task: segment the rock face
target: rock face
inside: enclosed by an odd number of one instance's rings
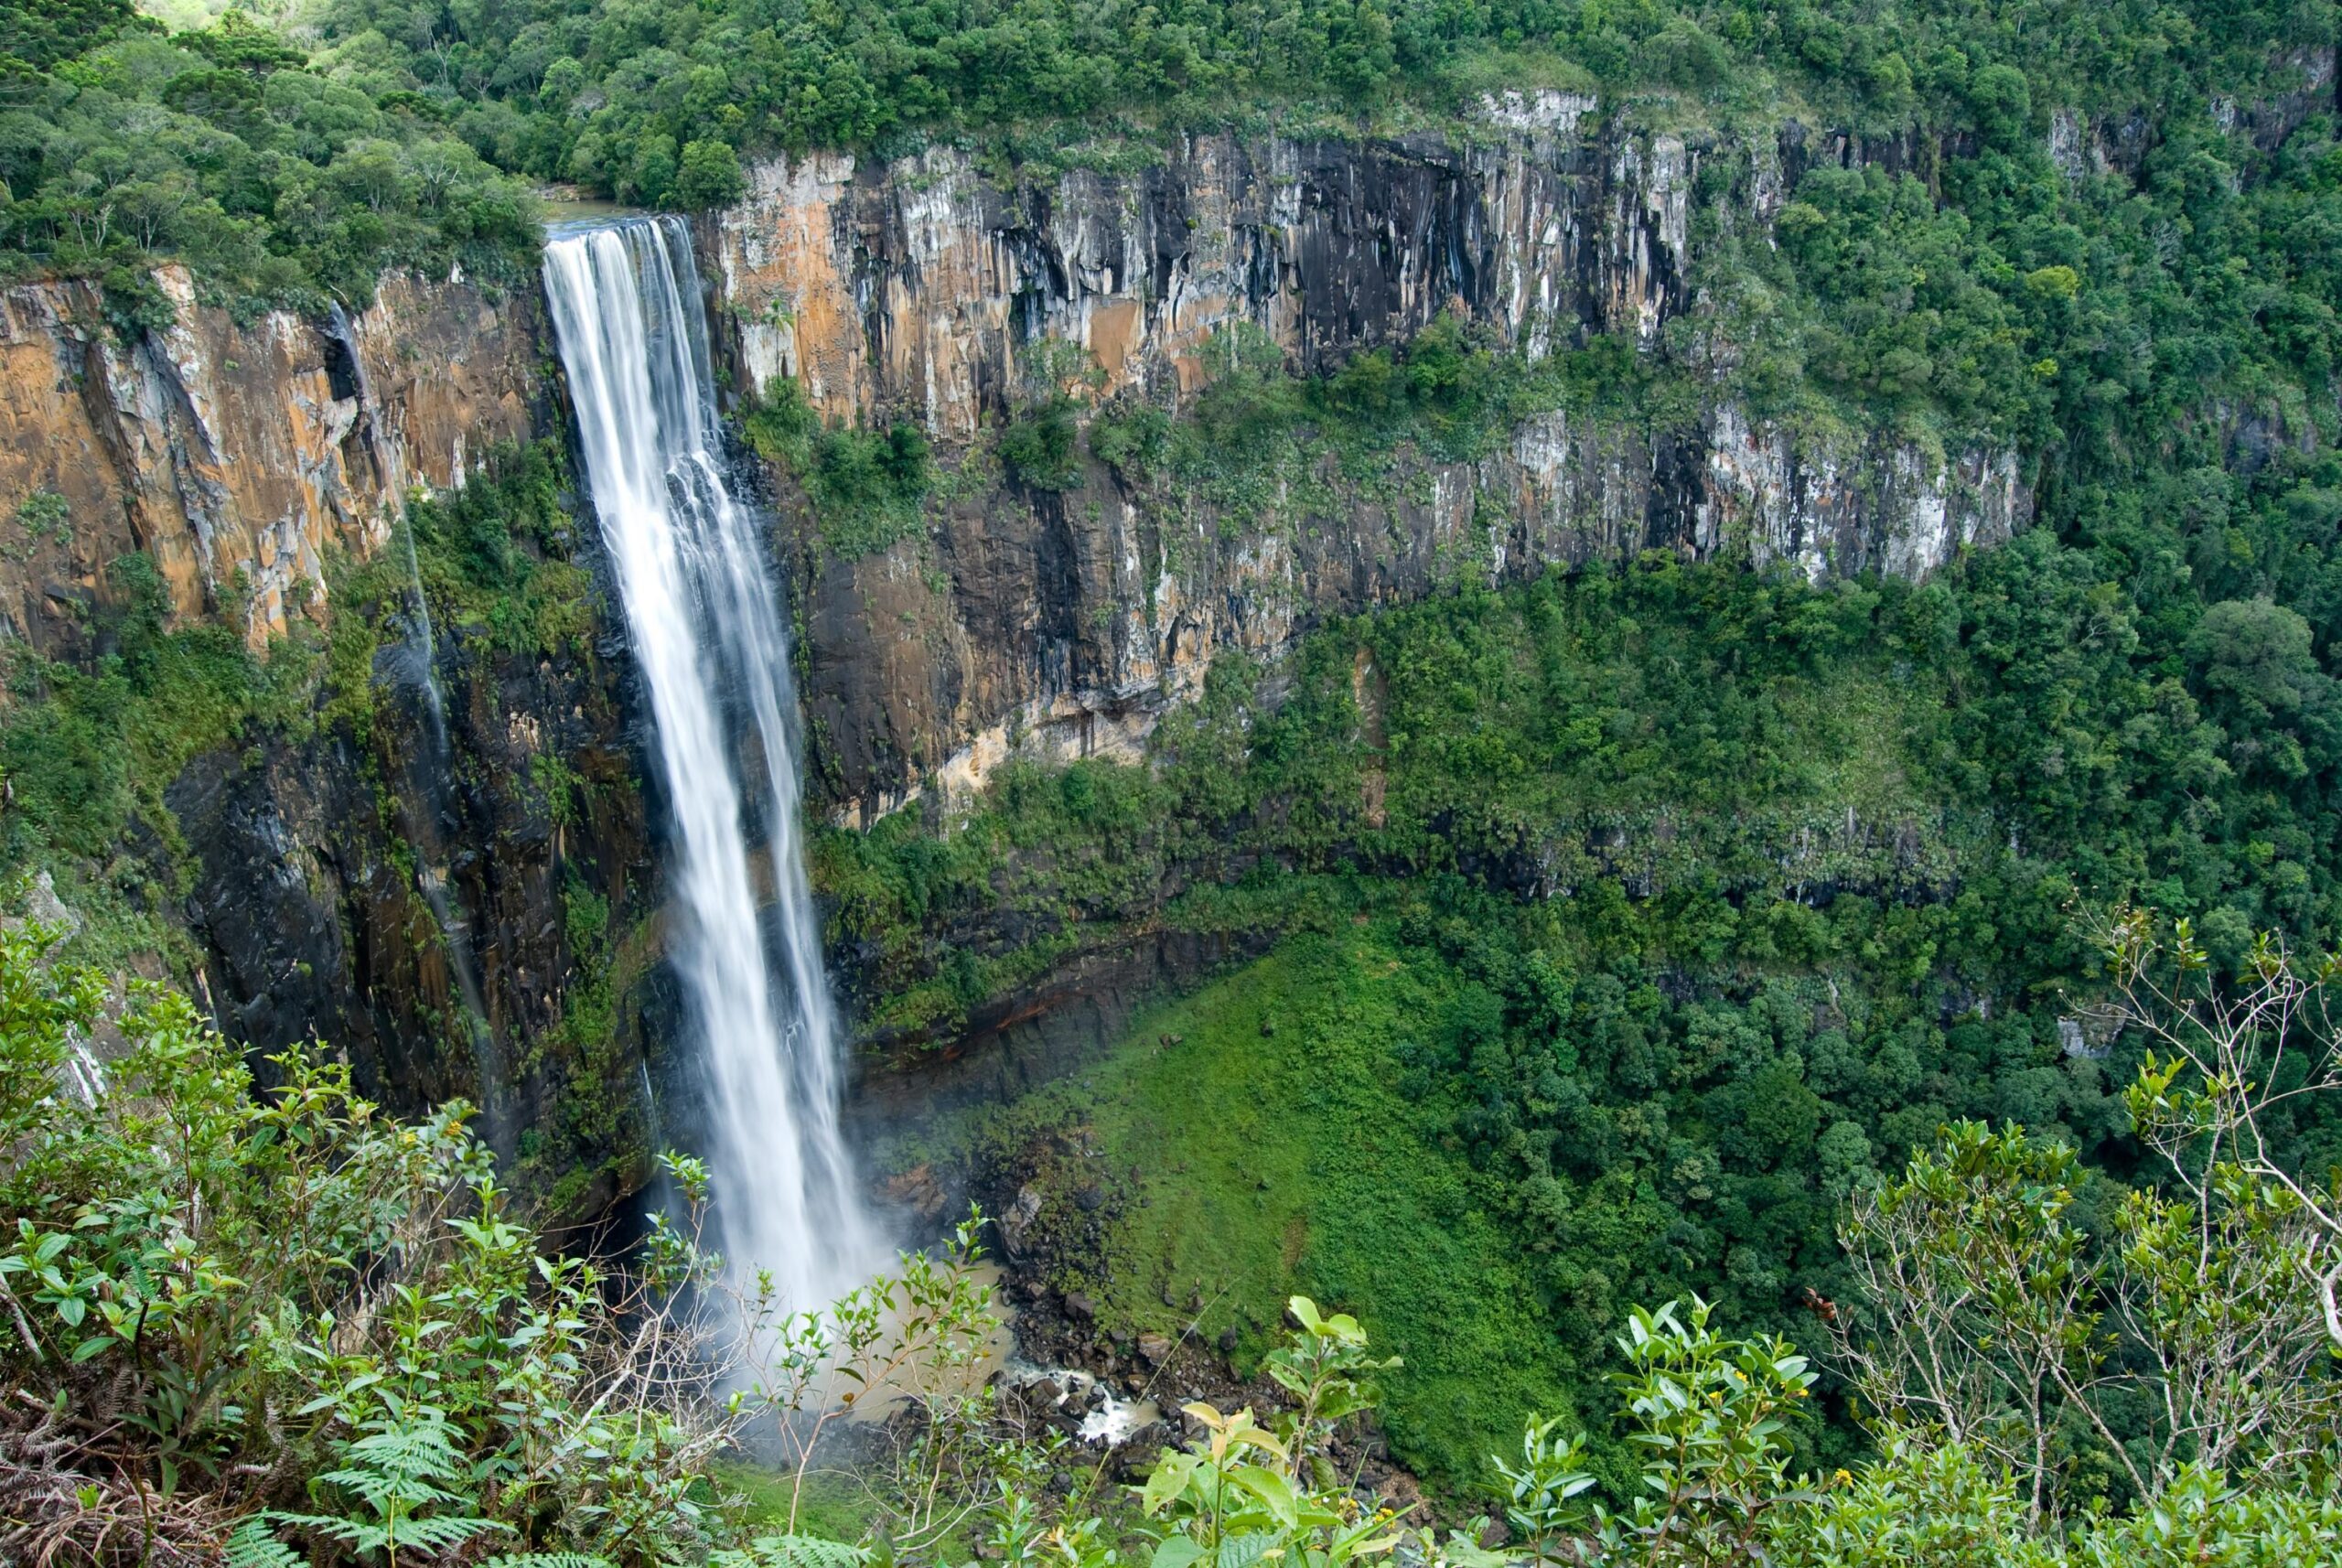
[[[204,959],[206,993],[223,1031],[263,1054],[320,1037],[350,1064],[360,1092],[408,1113],[462,1096],[480,1108],[479,1130],[506,1155],[543,1154],[546,1172],[588,1175],[562,1207],[588,1211],[631,1187],[643,1135],[639,1065],[655,1044],[625,1007],[647,961],[620,941],[658,886],[629,740],[622,672],[596,656],[574,654],[541,660],[449,642],[438,661],[439,719],[421,695],[408,645],[381,650],[371,736],[360,743],[337,730],[198,757],[167,792],[166,800],[195,857],[193,886],[179,912]],[[567,787],[549,792],[542,763],[559,759]]]
[[[83,283],[27,284],[0,295],[0,635],[68,662],[94,656],[88,612],[116,589],[108,564],[140,551],[156,565],[177,625],[224,618],[257,650],[298,624],[382,616],[368,722],[286,734],[252,728],[235,747],[196,757],[164,795],[184,851],[159,879],[182,890],[173,912],[192,943],[201,994],[226,1032],[265,1053],[320,1036],[350,1063],[360,1091],[405,1113],[461,1095],[482,1106],[481,1127],[506,1154],[541,1154],[539,1190],[573,1213],[592,1209],[637,1182],[644,1035],[624,994],[651,958],[628,947],[659,886],[637,775],[625,647],[607,633],[543,658],[503,651],[474,628],[443,627],[431,643],[401,633],[412,604],[328,604],[329,561],[367,559],[383,549],[413,489],[456,487],[478,471],[494,446],[558,431],[562,415],[533,295],[491,295],[464,282],[387,276],[366,312],[312,319],[276,312],[244,325],[199,302],[185,273],[156,274],[175,322],[126,337],[106,321],[100,291]],[[19,528],[27,501],[45,495],[65,527]],[[167,854],[147,834],[134,848],[151,858]]]
[[[185,271],[167,266],[155,274],[177,320],[126,342],[106,321],[103,296],[90,283],[35,283],[0,290],[0,520],[14,519],[27,498],[46,491],[65,502],[70,542],[51,537],[0,575],[0,612],[18,637],[48,649],[63,630],[59,609],[75,595],[103,594],[105,564],[138,550],[156,563],[180,616],[230,613],[256,647],[325,593],[324,554],[335,545],[365,555],[383,541],[411,487],[457,485],[494,444],[530,435],[544,416],[537,310],[531,295],[493,299],[469,285],[390,277],[365,313],[313,320],[277,311],[241,327],[221,308],[201,305]]]
[[[1273,655],[1316,618],[1412,596],[1466,575],[1491,580],[1650,547],[1793,561],[1816,576],[1873,568],[1917,575],[2028,521],[2031,503],[2014,453],[1801,443],[1720,399],[1688,426],[1659,429],[1543,413],[1475,462],[1414,464],[1394,488],[1337,489],[1335,504],[1233,512],[1090,462],[1071,489],[1037,492],[981,477],[989,435],[1031,383],[1034,346],[1050,338],[1084,351],[1091,400],[1176,409],[1209,380],[1239,326],[1254,329],[1295,371],[1315,374],[1456,313],[1534,359],[1608,333],[1657,355],[1679,318],[1696,328],[1693,188],[1719,188],[1740,222],[1767,224],[1795,175],[1819,159],[1905,161],[1917,151],[1785,130],[1752,145],[1631,130],[1583,97],[1542,91],[1492,99],[1458,135],[1357,142],[1187,136],[1129,171],[1090,167],[1003,183],[950,148],[878,166],[832,154],[755,167],[747,198],[710,224],[738,381],[755,388],[785,375],[833,422],[917,421],[958,478],[929,535],[855,561],[815,547],[816,517],[797,511],[809,703],[842,817],[863,821],[922,791],[965,792],[1010,753],[1126,756],[1223,648]]]
[[[2030,502],[2014,455],[1799,441],[1723,399],[1666,425],[1547,411],[1451,460],[1403,442],[1391,467],[1365,481],[1324,452],[1265,497],[1214,495],[1078,451],[1070,476],[1043,489],[1002,470],[995,432],[1038,383],[1079,386],[1084,421],[1106,408],[1186,411],[1241,339],[1313,374],[1454,317],[1536,361],[1604,334],[1696,373],[1728,356],[1696,291],[1703,203],[1761,231],[1799,171],[1819,158],[1924,164],[1927,149],[1798,132],[1741,144],[1633,128],[1582,96],[1504,94],[1454,134],[1364,142],[1208,134],[1042,176],[996,177],[949,147],[884,165],[829,154],[755,167],[747,199],[702,225],[724,359],[736,388],[791,375],[825,418],[922,425],[946,478],[913,537],[851,559],[822,542],[822,520],[792,480],[772,476],[792,583],[819,800],[851,822],[925,793],[964,795],[1009,755],[1127,757],[1226,650],[1273,657],[1322,618],[1642,548],[1794,561],[1808,573],[1922,572],[2025,523]],[[406,1110],[455,1092],[486,1099],[499,1141],[587,1162],[608,1148],[658,1026],[657,883],[623,640],[606,608],[596,652],[534,661],[446,630],[428,673],[411,647],[383,649],[371,736],[270,736],[195,760],[166,796],[188,847],[184,920],[222,1021],[263,1048],[322,1034],[349,1053],[365,1088]],[[534,295],[394,275],[358,317],[231,318],[167,267],[171,324],[125,334],[95,285],[67,281],[0,289],[0,632],[56,660],[92,658],[88,611],[112,593],[107,564],[137,551],[153,560],[179,621],[222,617],[255,649],[303,621],[331,623],[328,563],[380,551],[412,487],[460,485],[494,446],[562,427],[548,336]],[[1107,953],[1058,981],[1112,1015],[1192,957]],[[1078,1034],[1054,1004],[982,1021],[1044,1061]],[[536,779],[540,759],[558,760],[583,782],[570,807]],[[610,1010],[588,1051],[565,1023],[580,1006]],[[1047,343],[1080,349],[1079,377],[1046,369]],[[615,965],[619,995],[578,993],[586,975]],[[576,911],[599,906],[604,934],[581,936]]]
[[[721,214],[714,229],[743,368],[753,384],[790,374],[818,408],[835,414],[911,414],[940,441],[972,440],[1014,384],[1016,350],[1041,336],[1066,339],[1093,354],[1108,392],[1169,382],[1191,391],[1207,378],[1215,338],[1236,321],[1262,328],[1303,374],[1335,369],[1357,349],[1401,341],[1458,304],[1536,356],[1587,329],[1630,333],[1647,344],[1684,305],[1691,186],[1699,159],[1677,135],[1630,135],[1597,120],[1591,98],[1548,92],[1489,102],[1481,143],[1427,136],[1377,142],[1248,141],[1227,134],[1181,137],[1133,173],[1074,170],[1043,183],[997,184],[950,148],[874,166],[838,154],[756,166],[745,201]]]

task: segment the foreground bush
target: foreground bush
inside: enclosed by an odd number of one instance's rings
[[[706,1521],[693,1485],[728,1433],[685,1323],[662,1306],[689,1258],[677,1237],[631,1273],[541,1251],[533,1230],[517,1222],[460,1102],[412,1123],[387,1118],[351,1092],[347,1068],[297,1051],[274,1059],[279,1081],[259,1094],[238,1050],[204,1026],[184,995],[151,988],[113,1012],[95,974],[42,963],[48,938],[31,928],[0,934],[0,1300],[10,1332],[0,1353],[11,1396],[0,1419],[0,1552],[92,1560],[199,1560],[217,1547],[235,1516],[275,1509],[276,1537],[368,1557],[485,1541],[505,1548],[542,1542],[650,1560],[703,1547]],[[121,1050],[98,1053],[92,1040],[118,1032]]]
[[[696,1161],[666,1161],[689,1224],[656,1220],[643,1242],[613,1260],[557,1255],[517,1215],[460,1101],[412,1122],[390,1118],[352,1092],[348,1069],[316,1051],[280,1055],[265,1086],[180,993],[148,985],[117,998],[95,971],[51,961],[54,932],[0,928],[0,1563],[290,1565],[493,1561],[500,1568],[626,1568],[658,1563],[838,1568],[858,1552],[791,1535],[757,1539],[709,1466],[757,1425],[795,1460],[800,1489],[816,1442],[852,1391],[886,1386],[921,1412],[882,1468],[895,1491],[924,1500],[908,1532],[914,1542],[950,1528],[1015,1465],[986,1423],[993,1395],[961,1375],[997,1321],[972,1274],[974,1221],[944,1257],[914,1256],[820,1314],[785,1311],[763,1279],[697,1247],[710,1186]]]
[[[668,1221],[615,1262],[552,1255],[514,1215],[460,1103],[413,1122],[390,1119],[351,1093],[347,1069],[298,1051],[277,1058],[266,1088],[180,994],[148,986],[118,1004],[94,972],[48,961],[52,938],[35,926],[0,931],[0,1556],[32,1563],[492,1563],[500,1568],[850,1568],[880,1559],[1164,1568],[1336,1567],[1387,1557],[1473,1568],[1512,1563],[1596,1564],[2304,1564],[2342,1559],[2332,1186],[2304,1182],[2267,1152],[2272,1104],[2341,1082],[2321,1003],[2337,965],[2297,966],[2265,941],[2234,985],[2211,985],[2193,935],[2128,917],[2113,932],[2118,992],[2158,1044],[2129,1101],[2141,1140],[2168,1168],[2112,1214],[2104,1244],[2071,1223],[2070,1157],[2017,1130],[1956,1125],[1852,1206],[1845,1238],[1869,1294],[1839,1313],[1832,1359],[1860,1394],[1879,1457],[1823,1478],[1791,1472],[1791,1439],[1821,1374],[1785,1339],[1729,1336],[1698,1300],[1629,1316],[1617,1381],[1639,1484],[1608,1497],[1586,1462],[1587,1435],[1540,1422],[1491,1473],[1506,1529],[1445,1531],[1379,1508],[1333,1466],[1334,1434],[1376,1403],[1377,1360],[1358,1321],[1295,1297],[1292,1343],[1267,1359],[1282,1411],[1186,1408],[1196,1440],[1162,1458],[1126,1502],[1047,1482],[1069,1457],[1007,1426],[967,1373],[998,1319],[970,1267],[977,1225],[822,1314],[790,1314]],[[804,1480],[836,1415],[876,1390],[901,1405],[864,1455],[870,1530],[853,1544],[798,1534]],[[709,1482],[711,1464],[763,1421],[794,1467],[781,1533],[757,1538]],[[668,1160],[690,1215],[711,1197],[694,1161]]]

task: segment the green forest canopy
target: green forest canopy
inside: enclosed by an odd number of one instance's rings
[[[5,226],[0,275],[62,272],[102,276],[117,328],[127,331],[167,318],[167,307],[142,274],[147,260],[171,256],[191,263],[212,293],[234,301],[323,306],[328,295],[362,303],[386,264],[443,270],[457,261],[492,278],[509,276],[535,246],[535,213],[525,187],[489,167],[410,93],[364,91],[305,67],[305,52],[235,13],[207,31],[169,35],[121,0],[74,0],[63,6],[10,2],[0,5],[0,216]]]
[[[11,268],[105,274],[153,255],[185,258],[231,300],[364,300],[382,265],[466,266],[495,277],[533,244],[521,179],[564,180],[643,205],[708,206],[740,191],[739,154],[833,145],[885,149],[923,134],[1008,133],[1010,151],[1129,114],[1170,126],[1225,122],[1269,105],[1314,104],[1331,124],[1442,117],[1490,87],[1560,83],[1679,98],[1687,115],[1732,125],[1792,112],[1870,133],[1914,131],[2010,145],[2039,134],[2052,105],[2163,118],[2204,113],[2217,94],[2250,102],[2299,72],[2299,49],[2332,44],[2332,8],[2319,4],[1976,4],[1775,5],[1545,0],[1490,5],[1329,0],[935,4],[930,0],[752,0],[403,4],[397,0],[318,0],[279,33],[233,10],[205,29],[172,33],[123,0],[0,0],[0,177]],[[134,321],[135,275],[113,279]]]
[[[1584,0],[1182,0],[1141,4],[1129,0],[723,0],[703,5],[541,3],[444,6],[392,0],[328,0],[319,16],[338,69],[373,91],[415,90],[444,104],[467,140],[502,165],[655,201],[674,194],[680,148],[704,139],[740,148],[865,145],[915,130],[957,131],[1151,110],[1176,123],[1212,122],[1252,104],[1300,102],[1354,110],[1400,98],[1437,114],[1487,86],[1562,81],[1620,91],[1665,87],[1730,110],[1810,103],[1815,113],[1865,128],[2023,130],[2038,102],[2127,110],[2266,85],[2272,50],[2330,38],[2331,16],[2318,5],[1930,4],[1883,6],[1833,0],[1817,5]]]
[[[1744,131],[1782,113],[1948,148],[1931,180],[1868,167],[1810,173],[1767,238],[1724,231],[1724,190],[1702,188],[1699,280],[1742,351],[1724,374],[1756,413],[1809,429],[1852,417],[1919,442],[2014,444],[2035,478],[2042,527],[1931,582],[1827,586],[1659,560],[1442,599],[1315,639],[1282,710],[1254,725],[1241,670],[1165,731],[1160,769],[1011,770],[974,820],[944,840],[907,817],[822,843],[824,883],[902,1021],[948,1026],[1087,925],[1151,918],[1164,886],[1195,887],[1172,921],[1306,933],[1273,963],[1305,967],[1327,935],[1359,931],[1416,1001],[1397,1036],[1337,1042],[1439,1158],[1422,1166],[1474,1227],[1520,1241],[1518,1274],[1565,1391],[1593,1412],[1622,1310],[1697,1288],[1735,1328],[1810,1329],[1802,1290],[1845,1293],[1833,1231],[1847,1190],[1961,1115],[2024,1123],[2088,1156],[2084,1209],[2112,1203],[2138,1153],[2114,1093],[2133,1062],[2069,1052],[2058,1024],[2091,967],[2074,915],[2130,897],[2194,918],[2218,964],[2232,969],[2263,924],[2315,942],[2342,928],[2341,472],[2332,375],[2342,339],[2342,161],[2326,113],[2264,145],[2230,123],[2300,80],[2298,50],[2334,42],[2330,5],[1069,5],[704,4],[325,5],[291,37],[237,16],[174,35],[116,0],[0,1],[0,155],[7,275],[93,275],[124,333],[161,319],[145,263],[175,256],[231,306],[362,301],[384,265],[521,278],[536,239],[526,180],[572,179],[626,200],[694,207],[736,194],[742,153],[983,135],[1017,157],[1126,114],[1161,126],[1240,121],[1263,103],[1301,103],[1344,125],[1435,120],[1488,86],[1563,83]],[[103,857],[136,793],[184,761],[189,692],[222,734],[276,702],[243,652],[134,599],[113,662],[9,721],[17,832],[61,853]],[[1438,338],[1306,387],[1270,375],[1218,389],[1160,442],[1173,480],[1204,485],[1297,430],[1340,446],[1485,436],[1519,368]],[[1550,369],[1605,415],[1660,421],[1692,354],[1595,341]],[[2071,179],[2047,155],[2051,108],[2151,122],[2135,169]],[[1402,1330],[1438,1320],[1448,1296],[1329,1249],[1304,1264]],[[1460,1478],[1479,1463],[1484,1433],[1415,1409],[1401,1385],[1391,1424],[1429,1472]],[[1030,953],[951,950],[955,922],[1007,897],[1043,937]],[[459,509],[423,533],[425,558],[520,534],[520,522]],[[1387,678],[1387,756],[1368,746],[1351,681],[1360,644]],[[1853,811],[1812,879],[1782,880],[1785,842]],[[2337,1126],[2310,1114],[2277,1128],[2290,1161],[2333,1164]],[[1283,1134],[1297,1161],[1338,1106],[1305,1106]],[[1523,877],[1560,863],[1571,897],[1520,897]],[[100,793],[69,788],[125,733]],[[1379,769],[1384,820],[1362,827],[1360,782]],[[510,619],[501,636],[561,635],[560,616]],[[1124,461],[1110,417],[1089,431],[1100,461]],[[1337,1004],[1375,980],[1316,980]],[[1262,1051],[1249,1015],[1224,1046]]]

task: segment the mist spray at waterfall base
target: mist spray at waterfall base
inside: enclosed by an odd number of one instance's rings
[[[585,478],[612,566],[657,732],[657,753],[671,815],[668,950],[685,997],[694,1050],[705,1075],[715,1226],[738,1279],[768,1271],[779,1300],[791,1310],[815,1310],[865,1279],[884,1259],[878,1233],[861,1201],[839,1124],[842,1044],[801,853],[797,712],[779,594],[754,513],[734,498],[721,451],[699,281],[683,224],[663,218],[554,231],[544,250],[543,279],[577,421]],[[761,909],[753,856],[761,843],[770,865],[771,906]]]

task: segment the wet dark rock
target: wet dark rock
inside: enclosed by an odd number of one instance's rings
[[[598,1174],[573,1197],[564,1219],[586,1219],[619,1197],[641,1172],[640,1082],[647,1046],[635,1013],[624,1015],[625,1036],[591,1069],[555,1041],[566,996],[615,955],[573,949],[566,918],[573,887],[607,898],[613,945],[644,915],[657,882],[629,741],[623,682],[594,659],[568,653],[546,661],[495,652],[452,628],[438,642],[439,718],[418,660],[410,682],[378,689],[368,752],[337,731],[196,757],[165,795],[196,862],[183,918],[203,958],[206,990],[220,1027],[261,1057],[319,1037],[349,1060],[360,1091],[403,1115],[461,1096],[482,1107],[477,1127],[507,1159],[533,1151],[538,1189],[579,1168]],[[530,786],[532,758],[555,756],[584,779],[573,820],[554,821],[544,790]],[[581,1102],[612,1108],[590,1125],[573,1114]]]
[[[882,1202],[902,1210],[925,1226],[935,1226],[952,1207],[951,1195],[932,1162],[923,1162],[910,1169],[890,1177],[881,1185],[878,1195]]]

